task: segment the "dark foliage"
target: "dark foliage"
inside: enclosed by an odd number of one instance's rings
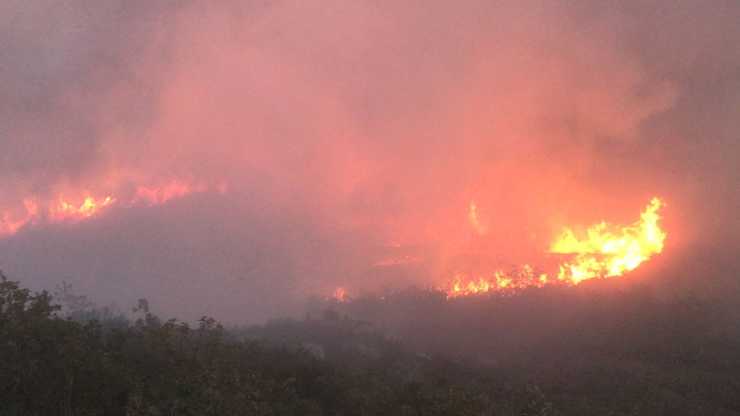
[[[582,294],[576,291],[537,291],[516,296],[448,301],[435,292],[413,290],[382,297],[367,297],[340,304],[325,304],[302,321],[282,320],[255,327],[227,330],[211,318],[204,318],[194,327],[174,320],[162,321],[150,313],[146,301],[139,302],[138,319],[131,323],[112,311],[99,311],[85,299],[72,295],[66,286],[57,296],[68,310],[64,313],[47,292],[33,293],[4,277],[0,278],[0,415],[479,415],[740,415],[740,339],[733,320],[723,308],[690,298],[666,302],[637,291],[615,295]]]

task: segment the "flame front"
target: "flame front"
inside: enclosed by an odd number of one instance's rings
[[[575,284],[591,278],[620,276],[627,272],[635,269],[645,261],[654,255],[662,252],[666,233],[660,228],[658,211],[664,203],[657,198],[653,198],[647,208],[642,213],[639,221],[627,227],[615,227],[603,222],[589,228],[583,238],[578,238],[571,229],[565,229],[561,235],[551,245],[550,252],[558,254],[573,255],[574,259],[561,265],[557,279],[569,281]]]
[[[448,285],[442,288],[449,297],[465,296],[500,291],[509,291],[532,287],[539,287],[554,283],[558,284],[575,285],[589,279],[615,277],[635,269],[653,256],[662,252],[666,235],[659,225],[660,217],[658,212],[664,204],[659,198],[653,198],[641,215],[639,220],[629,226],[616,226],[603,222],[589,227],[584,236],[579,236],[570,228],[566,228],[554,239],[548,252],[566,257],[560,264],[556,280],[546,273],[535,273],[531,266],[525,265],[511,273],[498,270],[484,276],[472,276],[464,274],[457,274]]]
[[[452,282],[446,290],[448,297],[453,297],[480,294],[496,291],[509,291],[531,287],[541,287],[548,283],[548,276],[543,273],[535,273],[533,266],[525,265],[509,273],[500,270],[494,271],[490,277],[482,276],[472,279],[463,274],[456,275]]]
[[[159,185],[138,186],[130,196],[126,197],[109,194],[96,195],[90,191],[61,193],[50,200],[39,197],[28,197],[23,200],[22,208],[0,209],[0,238],[7,237],[15,234],[25,226],[41,223],[74,223],[92,218],[114,206],[129,206],[140,205],[151,206],[163,204],[171,200],[184,197],[192,193],[205,191],[207,187],[199,185],[195,185],[182,181],[173,181]]]
[[[99,198],[89,195],[83,198],[82,202],[78,203],[71,202],[61,197],[54,203],[49,206],[48,213],[48,217],[51,222],[74,221],[82,220],[93,216],[115,203],[115,199],[111,196],[107,196]],[[37,206],[35,202],[33,206]]]

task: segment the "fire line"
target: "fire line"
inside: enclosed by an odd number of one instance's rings
[[[660,218],[659,211],[665,203],[655,196],[642,212],[638,221],[626,226],[616,226],[603,221],[588,228],[584,235],[579,235],[570,228],[566,228],[554,239],[549,248],[549,253],[561,255],[565,258],[559,265],[557,274],[536,273],[530,265],[524,265],[514,272],[508,273],[498,269],[487,275],[477,276],[458,274],[445,286],[439,288],[447,293],[448,298],[480,294],[498,291],[509,291],[531,287],[540,287],[550,284],[576,285],[590,279],[617,277],[633,270],[655,255],[662,252],[667,234],[659,225]]]

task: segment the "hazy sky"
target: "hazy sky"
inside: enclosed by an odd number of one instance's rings
[[[652,195],[666,199],[665,224],[670,236],[665,258],[696,258],[699,265],[710,253],[728,261],[740,248],[740,24],[740,4],[736,1],[412,1],[297,1],[5,0],[0,6],[0,207],[13,210],[27,195],[55,195],[61,189],[98,189],[120,177],[143,181],[179,179],[228,184],[228,192],[202,192],[160,206],[113,209],[85,223],[29,227],[0,242],[0,268],[28,286],[52,288],[63,280],[103,303],[115,300],[126,306],[142,296],[165,313],[191,317],[205,313],[232,320],[256,320],[292,309],[309,293],[327,294],[335,286],[370,289],[396,284],[434,284],[471,253],[489,263],[537,262],[553,233],[565,225],[634,220]],[[469,201],[475,200],[489,233],[482,237],[472,232],[467,220]],[[381,265],[396,258],[409,262],[402,266]]]

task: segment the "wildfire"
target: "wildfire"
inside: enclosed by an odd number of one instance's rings
[[[142,204],[150,206],[163,204],[173,199],[184,197],[192,193],[205,191],[206,187],[193,185],[180,181],[175,181],[159,186],[138,186],[132,196],[126,197],[107,194],[96,195],[91,192],[83,192],[77,196],[62,194],[48,201],[38,197],[29,197],[24,199],[22,208],[0,210],[0,238],[8,237],[15,234],[25,226],[41,223],[70,223],[77,222],[92,218],[114,206],[133,206]]]
[[[68,201],[61,197],[56,202],[51,204],[48,209],[48,217],[51,222],[74,221],[82,220],[93,216],[115,203],[115,199],[111,196],[107,196],[100,198],[96,198],[92,196],[87,196],[83,198],[82,202],[78,204]]]
[[[332,299],[333,299],[338,302],[343,302],[347,301],[347,293],[345,289],[341,287],[337,287],[333,292],[332,295]]]
[[[526,265],[511,273],[498,270],[488,275],[475,277],[462,274],[456,275],[446,287],[442,288],[447,294],[448,298],[494,292],[510,291],[531,287],[541,287],[548,284],[557,284],[576,285],[588,279],[615,277],[635,269],[653,256],[662,252],[666,235],[659,225],[660,216],[658,212],[664,204],[659,198],[653,198],[642,213],[639,220],[627,226],[617,226],[602,222],[588,228],[585,235],[579,236],[570,228],[566,228],[554,239],[548,252],[568,257],[560,263],[556,278],[551,278],[547,273],[535,273],[531,266]]]
[[[599,277],[609,277],[618,276],[635,269],[646,260],[662,251],[666,234],[658,224],[659,218],[658,211],[664,203],[657,198],[653,198],[648,206],[642,213],[639,221],[629,226],[623,227],[616,227],[603,222],[590,227],[583,238],[578,238],[571,229],[565,229],[561,235],[551,245],[550,252],[559,254],[574,255],[574,259],[561,265],[558,276],[558,280],[565,280],[576,284],[584,280]]]
[[[529,265],[525,265],[511,273],[507,273],[502,270],[498,270],[492,273],[491,277],[480,276],[474,279],[469,279],[463,274],[456,275],[449,286],[446,290],[448,297],[453,297],[480,294],[495,291],[512,291],[529,287],[541,287],[548,283],[548,276],[543,273],[535,273],[534,269]]]
[[[37,216],[39,211],[37,203],[31,199],[25,199],[23,202],[23,213],[19,214],[11,211],[6,211],[0,212],[0,237],[14,234]]]

